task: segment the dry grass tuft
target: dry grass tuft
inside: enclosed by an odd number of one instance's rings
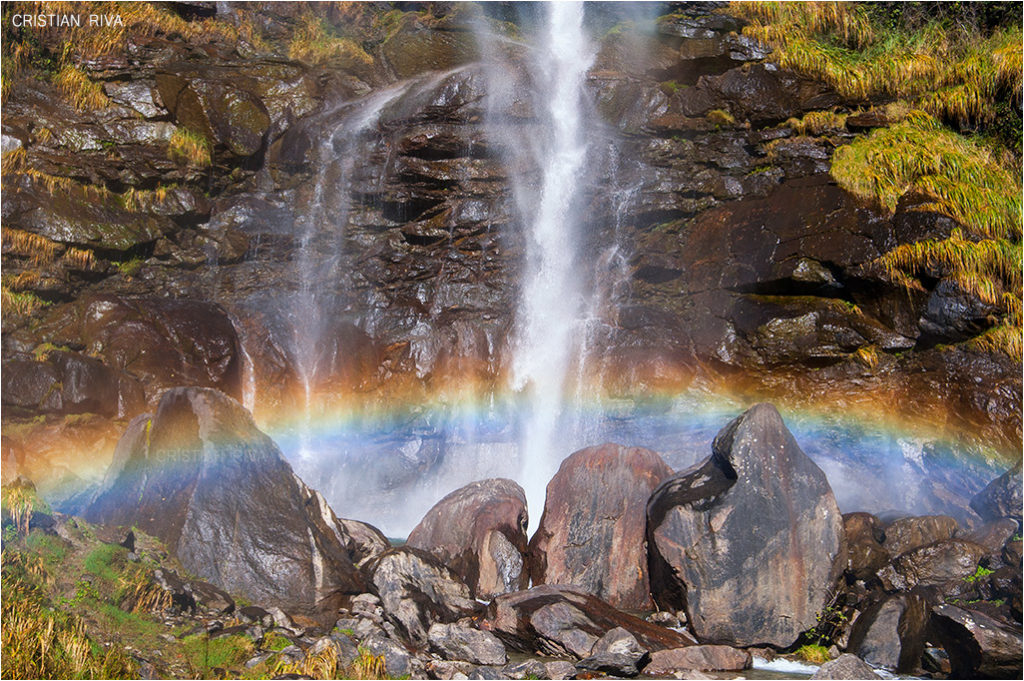
[[[801,135],[820,135],[826,132],[841,131],[845,129],[845,122],[848,114],[829,111],[813,111],[807,113],[801,118],[791,118],[786,121],[786,125]]]
[[[294,32],[288,51],[290,58],[319,66],[329,65],[346,70],[372,67],[373,58],[354,40],[336,35],[332,29],[321,19],[308,13],[302,16],[301,22]]]
[[[4,227],[0,232],[2,236],[3,249],[4,253],[11,252],[29,258],[32,263],[37,266],[42,266],[52,263],[56,258],[61,249],[61,245],[45,237],[21,230]]]
[[[168,150],[168,157],[175,161],[185,163],[192,166],[201,168],[210,166],[212,161],[209,142],[202,134],[194,132],[184,127],[177,127],[170,140]]]
[[[89,79],[85,73],[73,65],[68,64],[63,67],[55,77],[54,82],[70,103],[80,110],[87,111],[98,110],[104,108],[109,104],[109,100],[98,83]]]

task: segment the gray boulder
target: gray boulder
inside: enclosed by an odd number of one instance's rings
[[[823,472],[800,449],[772,404],[758,404],[727,425],[715,438],[711,458],[666,480],[652,495],[647,508],[652,593],[661,609],[685,609],[692,629],[699,641],[744,646],[765,644],[786,648],[815,623],[842,568],[843,524],[833,493]]]

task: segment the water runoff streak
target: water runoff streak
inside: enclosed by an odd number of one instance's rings
[[[540,167],[540,190],[532,206],[523,205],[523,192],[517,192],[521,213],[528,230],[524,279],[513,346],[512,388],[527,400],[520,447],[523,470],[520,479],[526,491],[533,526],[543,509],[545,486],[555,469],[557,460],[554,437],[566,405],[567,378],[574,353],[573,329],[580,310],[580,293],[576,281],[576,205],[580,177],[585,167],[587,144],[584,132],[584,80],[594,57],[583,29],[583,3],[558,2],[547,4],[546,24],[535,68],[536,106],[549,136],[537,160]]]

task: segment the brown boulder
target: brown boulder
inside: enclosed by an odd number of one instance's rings
[[[646,675],[669,675],[677,671],[727,671],[748,669],[752,663],[752,658],[749,652],[723,645],[697,645],[688,647],[656,651],[652,653],[650,662],[643,670]]]
[[[528,581],[523,559],[527,544],[526,529],[528,522],[525,493],[519,485],[508,479],[489,479],[471,483],[449,494],[432,507],[408,537],[407,545],[430,552],[463,579],[477,598],[489,599],[499,594],[525,588]]]
[[[846,649],[873,666],[903,673],[913,673],[918,669],[925,644],[930,609],[925,599],[918,593],[884,596],[866,608],[854,623]]]
[[[715,438],[711,458],[666,480],[653,494],[647,508],[652,593],[662,609],[686,609],[690,626],[700,641],[745,646],[760,644],[787,647],[814,625],[842,568],[843,524],[826,475],[800,449],[772,404],[757,404],[725,427]]]
[[[580,659],[590,655],[595,645],[609,630],[620,627],[630,633],[644,649],[651,650],[682,647],[696,643],[689,636],[642,620],[617,610],[598,598],[567,586],[541,585],[527,590],[499,596],[491,603],[482,627],[495,633],[509,646],[521,651],[555,656],[570,655]]]
[[[931,620],[933,634],[948,654],[952,668],[950,678],[995,678],[1018,679],[1022,677],[1022,639],[1019,628],[1014,632],[992,618],[978,611],[962,609],[948,604],[933,607]]]
[[[893,556],[897,556],[907,551],[938,541],[951,539],[956,535],[958,528],[957,521],[948,516],[938,515],[934,516],[921,516],[902,518],[895,521],[885,528],[885,539],[882,546]]]
[[[878,572],[883,585],[889,591],[907,591],[918,586],[946,587],[953,583],[958,586],[967,578],[974,574],[982,557],[986,554],[985,548],[972,542],[961,540],[947,540],[930,544],[902,553],[893,560],[891,564]]]
[[[530,543],[530,574],[534,584],[563,584],[572,585],[597,596],[615,607],[640,610],[652,608],[647,567],[645,506],[652,492],[672,472],[658,454],[646,449],[607,444],[578,451],[565,459],[547,487],[544,512],[537,530]]]
[[[881,543],[885,538],[885,533],[881,522],[873,515],[862,512],[843,514],[843,521],[847,547],[846,573],[855,579],[867,581],[875,577],[877,571],[887,565],[891,557]]]

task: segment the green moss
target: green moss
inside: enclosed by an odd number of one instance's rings
[[[980,580],[987,576],[992,574],[993,570],[983,567],[979,565],[973,574],[965,578],[964,581],[971,584],[977,583]]]
[[[120,568],[126,560],[128,551],[124,547],[113,544],[102,544],[88,553],[83,562],[83,566],[86,571],[112,584],[118,580]]]

